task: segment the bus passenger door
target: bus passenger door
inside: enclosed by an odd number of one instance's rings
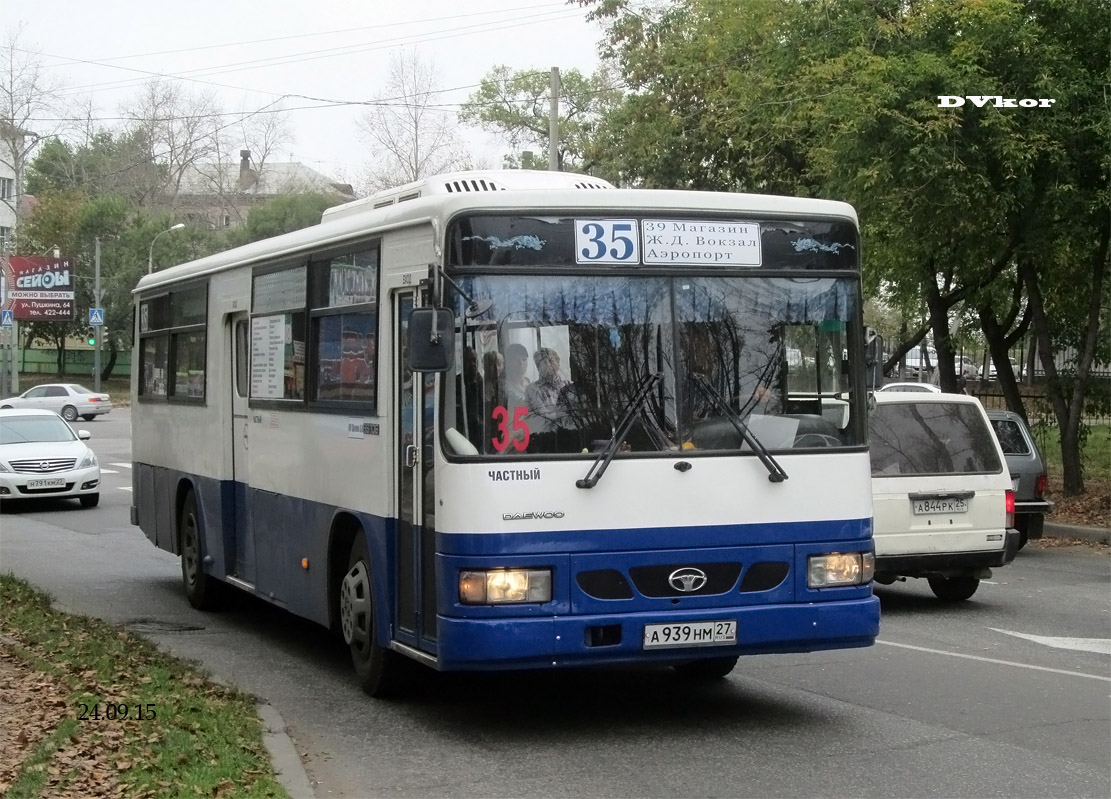
[[[232,574],[241,580],[254,584],[253,535],[250,528],[247,503],[249,494],[249,461],[248,452],[249,416],[248,401],[250,381],[250,319],[243,313],[232,316],[232,373],[231,377],[232,395],[232,438],[234,514],[234,559],[229,558]]]
[[[417,298],[415,290],[395,294],[394,317],[398,421],[396,462],[398,477],[397,585],[399,590],[397,606],[398,639],[412,645],[428,644],[436,638],[435,542],[433,464],[435,373],[411,373],[408,364],[408,323]]]

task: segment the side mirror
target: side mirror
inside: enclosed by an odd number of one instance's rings
[[[409,337],[408,347],[409,365],[414,372],[443,372],[452,368],[455,348],[454,328],[455,322],[453,313],[447,308],[417,308],[412,311],[409,321],[408,331]]]
[[[79,440],[86,441],[91,439],[91,435],[88,431],[84,430],[78,430],[77,433]]]

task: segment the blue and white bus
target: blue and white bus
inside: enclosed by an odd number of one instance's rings
[[[602,180],[564,173],[508,171],[444,175],[331,209],[318,225],[149,274],[137,286],[133,401],[134,521],[158,547],[180,554],[185,592],[194,607],[212,607],[229,585],[343,633],[364,690],[385,695],[410,682],[416,661],[438,670],[546,669],[611,664],[661,664],[692,678],[723,677],[743,655],[871,646],[879,630],[879,605],[871,590],[874,560],[857,219],[851,206],[831,201],[741,194],[617,189]]]

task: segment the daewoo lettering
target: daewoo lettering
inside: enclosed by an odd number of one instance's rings
[[[548,510],[543,512],[506,513],[501,517],[506,521],[545,519],[560,519],[564,518],[564,512],[560,511],[552,512]]]

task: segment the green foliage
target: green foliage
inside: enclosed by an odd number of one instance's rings
[[[550,70],[511,70],[506,66],[496,66],[482,80],[479,88],[462,106],[459,117],[465,124],[477,124],[486,130],[502,134],[513,148],[527,151],[507,159],[507,166],[514,168],[547,169],[550,131]],[[597,125],[602,113],[619,99],[621,93],[614,86],[613,78],[604,68],[589,77],[574,69],[560,72],[559,109],[557,159],[561,170],[591,171],[597,151],[594,144]],[[530,153],[526,148],[534,148],[538,154]]]
[[[902,313],[900,328],[915,336],[928,321],[942,363],[955,346],[949,331],[954,315],[980,309],[984,336],[1003,350],[1031,323],[1058,350],[1073,345],[1079,355],[1093,339],[1106,351],[1110,337],[1096,325],[1107,294],[1111,136],[1109,49],[1111,17],[1100,0],[745,0],[684,0],[634,11],[624,0],[580,1],[609,26],[607,48],[628,88],[623,102],[607,116],[597,139],[607,151],[606,161],[625,182],[651,187],[751,191],[845,199],[859,210],[865,241],[865,294]],[[990,95],[1008,98],[1054,98],[1050,108],[938,107],[939,95]],[[1079,411],[1076,402],[1057,402],[1059,424],[1075,425]],[[1033,295],[1041,296],[1043,307],[1027,308]]]
[[[312,226],[320,222],[323,211],[342,202],[333,195],[317,194],[290,195],[278,197],[264,205],[255,207],[250,210],[245,227],[240,231],[229,234],[228,246],[234,246],[264,239]]]
[[[108,194],[125,198],[133,204],[142,205],[165,184],[167,173],[165,166],[152,162],[149,138],[141,128],[123,132],[101,131],[94,133],[83,145],[72,145],[56,137],[45,142],[27,170],[26,191],[35,195],[48,190],[61,191],[79,189],[93,196]]]

